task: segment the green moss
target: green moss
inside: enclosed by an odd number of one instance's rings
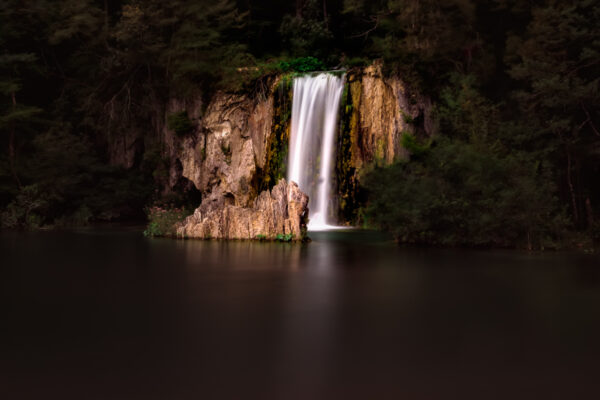
[[[184,220],[191,212],[182,208],[165,208],[158,206],[152,206],[147,209],[148,223],[147,227],[143,234],[148,237],[160,237],[164,236],[171,237],[176,237],[176,225]]]
[[[168,115],[167,120],[167,125],[169,129],[173,131],[179,136],[183,136],[190,133],[194,130],[194,123],[190,119],[188,115],[187,111],[182,111]]]
[[[291,90],[293,86],[293,80],[296,75],[297,74],[291,73],[287,73],[282,75],[281,75],[280,79],[278,83],[275,88],[275,93],[278,94]]]
[[[358,107],[360,101],[361,89],[360,83],[354,80],[352,75],[348,75],[349,82],[345,86],[342,96],[340,108],[340,127],[338,139],[336,166],[338,205],[338,217],[340,221],[351,224],[357,224],[360,219],[359,211],[361,206],[361,197],[358,182],[358,172],[355,162],[359,157],[358,150],[358,124],[359,120]]]
[[[221,143],[221,149],[224,155],[225,155],[226,161],[229,165],[231,162],[232,152],[230,144],[226,144],[222,142]]]
[[[280,69],[283,71],[305,72],[318,71],[322,71],[326,69],[326,67],[321,61],[314,57],[303,57],[294,59],[287,61],[281,61],[279,64]]]
[[[256,185],[257,193],[266,190],[271,190],[281,178],[286,177],[286,167],[288,152],[288,147],[291,125],[292,93],[292,79],[288,79],[283,77],[274,96],[274,111],[272,125],[272,131],[267,143],[264,168],[256,173],[257,180]]]
[[[369,59],[364,57],[351,57],[353,58],[346,59],[343,63],[345,67],[350,68],[361,67],[365,67],[371,64],[372,62],[373,61]]]
[[[328,74],[330,74],[339,78],[343,78],[346,73],[346,70],[342,69],[340,69],[336,70],[328,71]]]
[[[408,132],[402,132],[401,143],[404,148],[409,151],[412,156],[418,157],[426,153],[429,149],[431,145],[431,141],[427,141],[427,142],[423,144],[419,143],[414,135]]]
[[[382,164],[384,163],[385,159],[385,150],[386,146],[385,141],[383,138],[379,137],[376,142],[375,151],[375,160],[374,160],[377,165]]]
[[[402,110],[400,110],[403,120],[406,124],[414,124],[415,122],[414,118],[410,115]]]
[[[307,229],[308,222],[308,218],[306,217],[305,216],[304,220],[301,225],[301,240],[304,242],[309,241],[310,239],[308,236],[308,227]]]
[[[290,242],[294,239],[294,235],[292,234],[277,234],[275,239],[276,241],[285,242]]]

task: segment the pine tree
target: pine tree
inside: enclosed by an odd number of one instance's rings
[[[21,187],[22,183],[19,177],[17,162],[19,145],[18,136],[29,128],[32,117],[41,112],[38,107],[28,105],[20,100],[19,96],[27,79],[27,75],[36,69],[37,58],[35,54],[20,50],[24,33],[20,26],[28,16],[28,10],[23,8],[15,1],[3,3],[0,7],[0,47],[2,51],[0,55],[0,132],[7,142],[7,153],[9,173],[17,186]]]
[[[516,93],[516,97],[533,133],[553,155],[555,160],[562,160],[561,169],[569,196],[573,218],[576,224],[581,227],[591,224],[593,217],[589,211],[590,196],[586,188],[594,186],[595,174],[585,170],[586,165],[597,165],[600,160],[600,99],[599,95],[600,71],[600,29],[597,22],[600,17],[600,7],[597,2],[588,0],[574,3],[547,0],[543,6],[533,9],[532,18],[524,37],[512,36],[508,42],[509,54],[506,60],[511,64],[510,75],[524,84],[524,88]]]

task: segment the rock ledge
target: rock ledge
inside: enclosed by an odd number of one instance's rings
[[[184,238],[217,239],[276,240],[278,235],[291,235],[291,240],[298,241],[306,239],[306,225],[308,221],[308,196],[302,192],[295,182],[288,183],[282,178],[272,189],[261,192],[250,207],[244,207],[233,205],[226,197],[217,199],[213,198],[206,198],[192,215],[186,218],[177,228],[177,235]]]

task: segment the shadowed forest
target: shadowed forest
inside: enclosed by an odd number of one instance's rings
[[[279,74],[364,67],[380,59],[386,75],[401,77],[411,89],[433,99],[436,135],[403,135],[402,145],[411,156],[387,166],[376,162],[363,173],[358,224],[390,231],[399,242],[463,246],[493,246],[538,249],[573,247],[591,248],[600,238],[600,5],[597,1],[451,0],[298,0],[294,2],[257,0],[144,0],[5,0],[0,3],[0,213],[3,228],[61,227],[108,221],[143,220],[149,206],[164,204],[185,208],[198,206],[199,196],[192,188],[166,188],[166,170],[158,127],[164,119],[167,101],[199,95],[207,101],[218,91],[259,94],[265,78]],[[133,159],[126,159],[113,150],[129,132],[141,132]],[[185,120],[170,119],[169,126],[177,132],[189,130]]]

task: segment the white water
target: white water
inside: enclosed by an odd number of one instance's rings
[[[309,208],[310,216],[308,230],[322,230],[336,228],[330,219],[328,211],[331,201],[331,192],[332,176],[335,157],[334,149],[337,129],[337,121],[340,101],[344,86],[344,79],[328,73],[322,73],[316,76],[305,76],[294,79],[293,94],[291,134],[289,148],[288,181],[295,181],[299,186],[309,197]]]

